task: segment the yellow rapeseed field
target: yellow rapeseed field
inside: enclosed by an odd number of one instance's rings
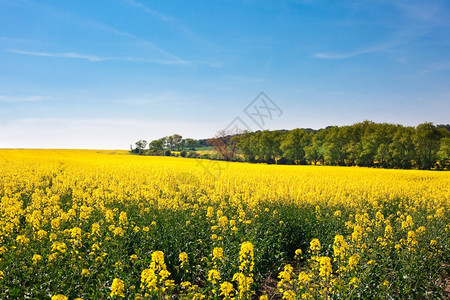
[[[450,172],[372,169],[352,167],[303,166],[286,166],[223,162],[183,158],[134,156],[122,151],[66,150],[0,150],[0,299],[316,299],[377,299],[416,298],[435,299],[447,297],[450,260],[450,200]]]

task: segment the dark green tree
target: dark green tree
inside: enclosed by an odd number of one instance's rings
[[[195,151],[198,146],[199,146],[199,142],[197,140],[189,138],[188,138],[186,139],[185,140],[185,145],[189,150],[194,151]]]
[[[310,145],[311,141],[311,135],[307,134],[305,130],[301,129],[294,129],[289,132],[283,139],[281,143],[281,150],[284,157],[298,165],[302,162],[306,162],[305,159],[305,148]]]
[[[282,138],[282,133],[279,131],[270,131],[266,130],[259,133],[259,138],[258,142],[259,152],[258,158],[261,162],[270,163],[275,163],[278,158],[281,157],[282,153],[280,146]]]
[[[173,136],[172,134],[173,148],[178,151],[182,150],[183,146],[184,146],[183,141],[183,140],[182,136],[178,134],[174,134]]]
[[[311,162],[316,166],[317,162],[321,162],[323,165],[324,156],[324,152],[323,141],[320,137],[318,132],[316,135],[311,137],[312,141],[310,145],[305,147],[305,156],[307,160]]]
[[[149,149],[152,151],[160,151],[164,150],[165,138],[159,138],[161,139],[154,140],[149,143]]]
[[[138,153],[142,154],[147,145],[147,141],[145,140],[140,140],[136,142],[135,145],[138,152]]]
[[[450,137],[448,131],[446,135],[446,137],[442,138],[440,144],[440,148],[437,154],[439,160],[439,164],[441,168],[449,168],[450,166]]]
[[[414,142],[416,150],[416,158],[417,166],[421,169],[431,169],[435,164],[437,160],[437,153],[440,147],[440,141],[442,134],[440,130],[435,126],[431,123],[427,122],[419,125],[416,128],[414,138]]]
[[[251,162],[255,162],[257,157],[259,153],[258,140],[257,133],[251,132],[245,132],[239,137],[237,145],[245,160]]]
[[[393,135],[392,141],[389,147],[389,151],[391,156],[392,162],[392,167],[397,168],[403,168],[407,169],[411,168],[412,164],[411,162],[413,158],[415,150],[415,147],[413,141],[413,137],[416,130],[412,127],[406,127],[399,125]]]
[[[349,134],[350,129],[346,126],[340,127],[335,126],[327,129],[327,134],[325,138],[326,142],[324,144],[324,155],[325,161],[332,165],[345,165],[346,160],[348,156],[348,144],[351,136]]]
[[[171,151],[175,150],[174,149],[174,145],[173,136],[168,136],[164,138],[165,140],[165,148]]]

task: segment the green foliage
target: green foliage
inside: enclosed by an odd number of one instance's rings
[[[449,131],[444,127],[427,123],[421,124],[416,128],[384,123],[380,124],[368,121],[364,121],[350,126],[333,126],[308,134],[304,129],[295,129],[287,132],[281,131],[269,131],[247,132],[239,136],[238,149],[247,162],[257,162],[285,164],[315,164],[338,165],[392,168],[407,168],[416,167],[422,169],[430,169],[437,168],[444,169],[449,167]]]
[[[159,151],[164,150],[165,138],[161,138],[161,139],[154,140],[149,143],[149,148],[150,150]]]
[[[199,156],[199,154],[198,153],[194,151],[189,151],[191,152],[188,152],[186,157],[191,158],[198,158]]]
[[[283,152],[283,156],[292,161],[296,164],[300,164],[305,158],[305,149],[311,142],[311,136],[307,134],[305,130],[299,129],[292,130],[286,135],[281,144],[281,149]]]
[[[416,152],[416,158],[417,164],[420,169],[430,169],[434,165],[437,160],[437,153],[440,147],[440,140],[442,136],[441,132],[431,123],[424,123],[417,126],[416,131],[414,136],[414,140]]]
[[[199,148],[199,142],[197,140],[189,138],[185,139],[185,146],[190,150],[195,151],[198,146]]]
[[[183,139],[181,135],[176,134],[149,142],[149,151],[144,150],[147,143],[144,139],[136,142],[136,149],[131,148],[131,153],[143,155],[166,155],[165,150],[177,150],[183,152],[182,157],[210,159],[216,159],[274,164],[310,164],[396,168],[409,169],[414,167],[420,169],[450,169],[450,135],[449,126],[440,125],[436,126],[431,123],[424,123],[414,127],[383,123],[376,123],[369,121],[365,121],[348,126],[330,126],[320,130],[302,129],[247,132],[231,135],[225,133],[212,139],[206,140]],[[219,153],[198,155],[191,152],[198,148],[202,150],[215,150]],[[185,153],[184,149],[192,151]]]
[[[440,166],[443,168],[449,167],[450,161],[450,137],[446,136],[448,137],[444,137],[441,141],[441,145],[439,150],[437,154],[438,154]]]

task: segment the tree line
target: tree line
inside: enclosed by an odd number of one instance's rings
[[[198,140],[190,138],[184,139],[181,135],[177,134],[173,134],[173,135],[154,140],[148,142],[145,140],[140,140],[135,143],[135,147],[133,149],[133,145],[130,145],[131,153],[143,155],[171,156],[173,151],[179,151],[182,156],[186,156],[188,152],[187,151],[195,152],[196,149],[200,147],[207,147],[211,146],[206,139],[202,139]],[[197,157],[199,155],[191,152],[191,156]]]
[[[232,161],[243,161],[259,163],[304,165],[309,164],[395,168],[408,169],[412,168],[425,169],[450,169],[450,125],[436,125],[426,122],[415,127],[384,123],[376,123],[369,121],[365,121],[347,126],[330,126],[319,130],[303,129],[245,132],[238,134],[228,134],[224,131],[220,131],[214,138],[203,140],[204,145],[211,145],[217,152],[221,159]],[[150,142],[149,151],[154,148],[156,142],[158,150],[179,149],[186,147],[192,151],[196,148],[187,146],[196,144],[187,140],[183,143],[181,137],[169,142],[166,138]]]

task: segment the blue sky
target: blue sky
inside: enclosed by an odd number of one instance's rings
[[[154,1],[132,0],[64,1],[0,0],[0,147],[83,148],[126,149],[139,138],[150,140],[175,133],[194,138],[210,137],[238,117],[252,129],[259,129],[243,111],[263,90],[282,111],[264,124],[267,129],[290,129],[298,127],[320,128],[330,125],[344,125],[366,120],[414,125],[427,121],[437,124],[450,123],[450,1],[345,1],[295,0],[278,1],[236,0],[218,1]]]

